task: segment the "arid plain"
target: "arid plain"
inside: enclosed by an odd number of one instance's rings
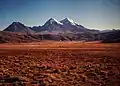
[[[119,86],[120,84],[120,43],[110,43],[90,42],[81,42],[73,41],[71,42],[67,41],[63,42],[51,41],[40,41],[42,42],[24,43],[8,43],[0,44],[0,86]]]

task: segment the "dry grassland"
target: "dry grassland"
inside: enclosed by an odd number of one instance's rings
[[[119,43],[109,44],[104,44],[97,42],[75,42],[77,41],[69,42],[65,42],[47,41],[43,41],[41,42],[26,43],[4,44],[0,44],[0,86],[119,86],[120,84],[120,45]]]

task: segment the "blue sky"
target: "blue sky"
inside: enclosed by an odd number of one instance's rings
[[[120,28],[120,0],[0,0],[0,29],[3,29],[13,22],[18,21],[28,26],[36,26],[43,25],[50,17],[57,19],[58,21],[67,17],[68,17],[76,22],[80,23],[79,24],[83,25],[88,28],[104,29],[111,29],[115,28],[116,29]]]

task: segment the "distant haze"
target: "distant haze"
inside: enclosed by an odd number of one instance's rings
[[[13,22],[18,21],[28,26],[37,26],[42,25],[51,17],[56,19],[59,21],[67,17],[68,17],[78,23],[85,26],[85,27],[90,28],[102,30],[105,29],[120,29],[120,0],[0,0],[0,28],[1,30],[5,28],[10,24]]]

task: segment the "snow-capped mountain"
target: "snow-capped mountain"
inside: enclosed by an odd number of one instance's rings
[[[14,22],[5,29],[2,31],[6,31],[15,32],[19,32],[29,34],[33,33],[35,32],[30,29],[30,28],[19,22]]]
[[[63,40],[61,41],[68,40],[83,40],[90,41],[99,40],[103,40],[103,42],[120,42],[120,31],[114,30],[108,31],[108,32],[91,29],[89,29],[79,24],[68,18],[66,18],[60,21],[55,20],[57,19],[51,18],[42,26],[40,26],[28,27],[23,24],[19,22],[14,22],[5,29],[2,31],[0,31],[0,38],[1,36],[0,42],[7,42],[4,40],[11,41],[26,41],[43,40]],[[23,33],[25,34],[19,34],[15,32]]]
[[[55,24],[64,25],[62,23],[53,18],[51,18],[48,20],[49,21],[45,23],[48,24],[46,23]]]
[[[19,22],[14,22],[3,31],[19,32],[26,33],[30,33],[34,31],[37,32],[43,33],[46,32],[44,33],[49,32],[50,32],[54,33],[52,32],[57,33],[75,33],[73,32],[78,33],[76,32],[80,33],[83,32],[81,33],[86,32],[91,32],[89,31],[93,32],[96,30],[92,30],[88,29],[81,25],[73,21],[72,19],[66,18],[60,21],[55,20],[57,19],[51,18],[42,26],[40,26],[28,27],[24,25]]]
[[[83,26],[78,24],[71,19],[67,18],[64,19],[60,21],[55,20],[57,19],[51,18],[41,27],[41,31],[56,32],[54,31],[61,32],[79,32],[90,31]]]
[[[62,29],[63,24],[55,19],[53,18],[51,18],[42,26],[41,31],[50,31],[48,32],[57,31],[61,31]]]
[[[62,20],[59,22],[63,23],[65,29],[66,28],[68,30],[75,32],[79,32],[90,31],[88,29],[81,25],[80,25],[72,20],[73,19],[66,18]]]
[[[73,20],[69,18],[66,18],[60,21],[60,22],[66,25],[76,25],[76,24]]]

